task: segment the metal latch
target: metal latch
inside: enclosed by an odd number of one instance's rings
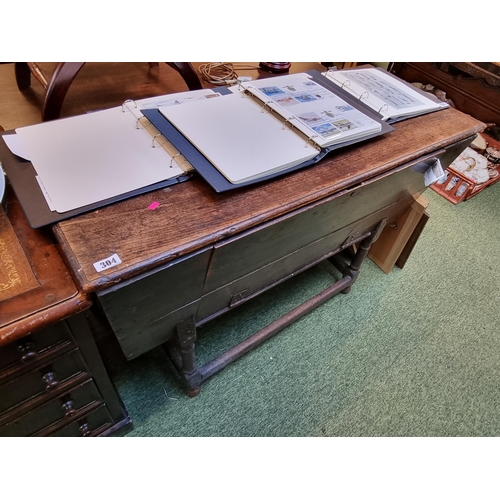
[[[358,235],[358,233],[351,233],[347,238],[342,244],[340,249],[344,249],[352,245],[352,243],[356,238]]]
[[[229,307],[232,307],[243,301],[246,295],[246,293],[248,290],[249,289],[244,289],[244,290],[232,296],[231,301],[230,299]]]

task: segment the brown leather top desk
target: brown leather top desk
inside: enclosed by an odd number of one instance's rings
[[[61,257],[50,229],[34,230],[30,227],[16,198],[9,191],[0,208],[0,436],[89,436],[106,435],[129,427],[130,420],[117,393],[108,377],[85,316],[85,312],[92,304],[91,298],[79,291]]]
[[[127,358],[131,359],[159,345],[164,345],[181,374],[191,395],[197,394],[204,380],[311,309],[339,292],[347,293],[357,277],[362,261],[381,228],[408,208],[425,189],[423,171],[438,157],[445,169],[485,125],[452,108],[397,123],[394,131],[382,137],[339,151],[315,166],[260,185],[218,195],[199,178],[168,188],[136,197],[56,224],[54,232],[79,288],[86,293],[96,295]],[[324,259],[329,259],[342,273],[342,278],[328,289],[204,366],[197,367],[195,357],[196,327]],[[355,243],[358,250],[356,256],[346,250]],[[94,264],[103,260],[105,269],[98,271]],[[153,211],[147,207],[154,201],[160,206]],[[113,266],[112,256],[122,262]]]

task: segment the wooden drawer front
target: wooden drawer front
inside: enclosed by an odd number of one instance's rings
[[[113,425],[113,420],[104,404],[99,407],[82,418],[75,421],[53,432],[50,436],[55,437],[88,437],[95,436],[102,433],[105,430]]]
[[[114,327],[114,332],[120,344],[122,350],[127,359],[130,360],[162,344],[171,338],[175,333],[177,323],[188,317],[196,315],[199,305],[199,300],[198,300],[166,315],[153,317],[147,317],[143,322],[135,321],[131,323],[125,309],[123,315]],[[119,303],[114,304],[119,309]]]
[[[184,258],[174,261],[168,265],[135,279],[132,279],[98,293],[99,301],[115,333],[120,336],[121,332],[128,332],[133,335],[139,335],[150,324],[185,305],[197,300],[201,295],[209,259],[212,249],[208,248]]]
[[[0,436],[4,437],[13,436],[22,437],[27,436],[31,436],[53,425],[61,425],[66,420],[73,419],[79,414],[83,413],[86,407],[96,402],[102,402],[101,396],[97,388],[92,380],[88,380],[75,388],[60,395],[56,398],[26,413],[15,420],[8,423],[0,428]]]
[[[17,341],[6,345],[0,349],[0,380],[12,373],[24,368],[43,361],[53,355],[55,351],[68,346],[74,343],[71,333],[67,325],[63,320],[37,332],[29,335]]]
[[[412,169],[406,168],[378,181],[360,186],[348,192],[340,193],[323,201],[296,211],[286,216],[248,231],[216,245],[204,289],[204,294],[210,293],[218,288],[295,251],[323,237],[336,231],[347,224],[360,220],[370,214],[393,204],[399,200],[415,193],[420,193],[425,189],[422,173]]]
[[[41,395],[46,395],[53,392],[58,392],[64,388],[68,382],[79,375],[87,372],[86,366],[77,348],[67,353],[11,381],[0,386],[0,419],[4,412],[11,410],[16,406],[28,401]]]
[[[358,240],[368,233],[382,219],[396,214],[403,210],[415,200],[409,198],[404,202],[400,202],[351,224],[308,245],[297,251],[292,253],[209,294],[203,296],[197,317],[197,322],[203,322],[226,311],[232,307],[249,299],[275,285],[294,274],[296,274],[329,257],[340,250],[344,242],[349,238]]]
[[[449,146],[444,153],[440,154],[439,157],[443,169],[447,168],[465,149],[473,141],[476,136],[473,136],[462,140],[454,144]]]

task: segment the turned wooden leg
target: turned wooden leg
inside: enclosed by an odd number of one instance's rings
[[[27,62],[16,62],[14,66],[15,72],[16,83],[19,90],[24,90],[30,87],[31,83],[31,71],[29,67]]]
[[[196,329],[194,318],[191,317],[177,324],[177,340],[180,350],[180,356],[182,364],[180,373],[187,387],[186,391],[189,397],[194,397],[200,393],[202,379],[201,374],[196,364],[195,355]]]
[[[364,260],[367,256],[373,243],[377,240],[387,222],[387,218],[383,218],[374,228],[369,236],[362,240],[347,270],[347,275],[351,276],[353,285],[359,275],[361,266]],[[350,292],[351,286],[342,291],[342,293],[346,294]]]
[[[85,63],[81,62],[59,63],[56,68],[47,88],[45,98],[42,114],[43,121],[53,120],[59,118],[60,113],[65,96],[70,86],[77,74]]]
[[[359,244],[357,250],[350,261],[350,265],[342,256],[342,253],[348,251],[347,247],[341,254],[336,254],[328,259],[342,274],[344,278],[347,276],[351,278],[351,285],[343,289],[342,293],[346,294],[350,292],[352,286],[359,276],[361,265],[368,254],[372,245],[378,238],[386,224],[388,218],[383,218],[372,230]]]
[[[196,72],[190,63],[186,62],[167,62],[167,64],[178,72],[182,77],[190,90],[198,90],[203,88],[201,83]]]
[[[84,64],[83,62],[71,63],[66,62],[58,63],[49,82],[43,70],[36,63],[30,62],[15,62],[15,74],[17,86],[20,90],[24,90],[30,87],[31,83],[31,75],[33,74],[42,85],[45,90],[45,95],[42,113],[42,120],[46,121],[59,118],[60,113],[65,96],[71,84],[79,71]]]

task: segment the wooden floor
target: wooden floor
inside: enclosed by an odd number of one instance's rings
[[[75,115],[119,105],[127,99],[137,99],[189,90],[180,75],[166,64],[162,63],[155,67],[150,67],[147,62],[131,63],[86,63],[76,77],[66,95],[61,112],[61,118]],[[0,125],[6,130],[41,122],[41,113],[44,91],[40,83],[34,77],[30,88],[21,92],[17,89],[13,63],[0,64]],[[322,71],[326,69],[318,63],[292,63],[292,72],[298,72],[313,68]],[[56,63],[38,63],[42,69],[50,75]],[[238,71],[239,75],[261,76],[262,72],[244,70]],[[259,63],[244,63],[249,66],[257,66]],[[204,82],[205,87],[210,88],[214,86]],[[196,68],[202,63],[193,63]]]
[[[177,72],[164,63],[152,68],[146,63],[86,63],[76,77],[68,91],[62,107],[61,117],[66,117],[106,108],[121,104],[124,100],[140,98],[187,90],[187,86]],[[44,91],[42,86],[34,77],[30,88],[22,92],[18,90],[15,79],[13,63],[0,65],[0,123],[6,130],[40,122]],[[38,63],[50,75],[54,63]]]

